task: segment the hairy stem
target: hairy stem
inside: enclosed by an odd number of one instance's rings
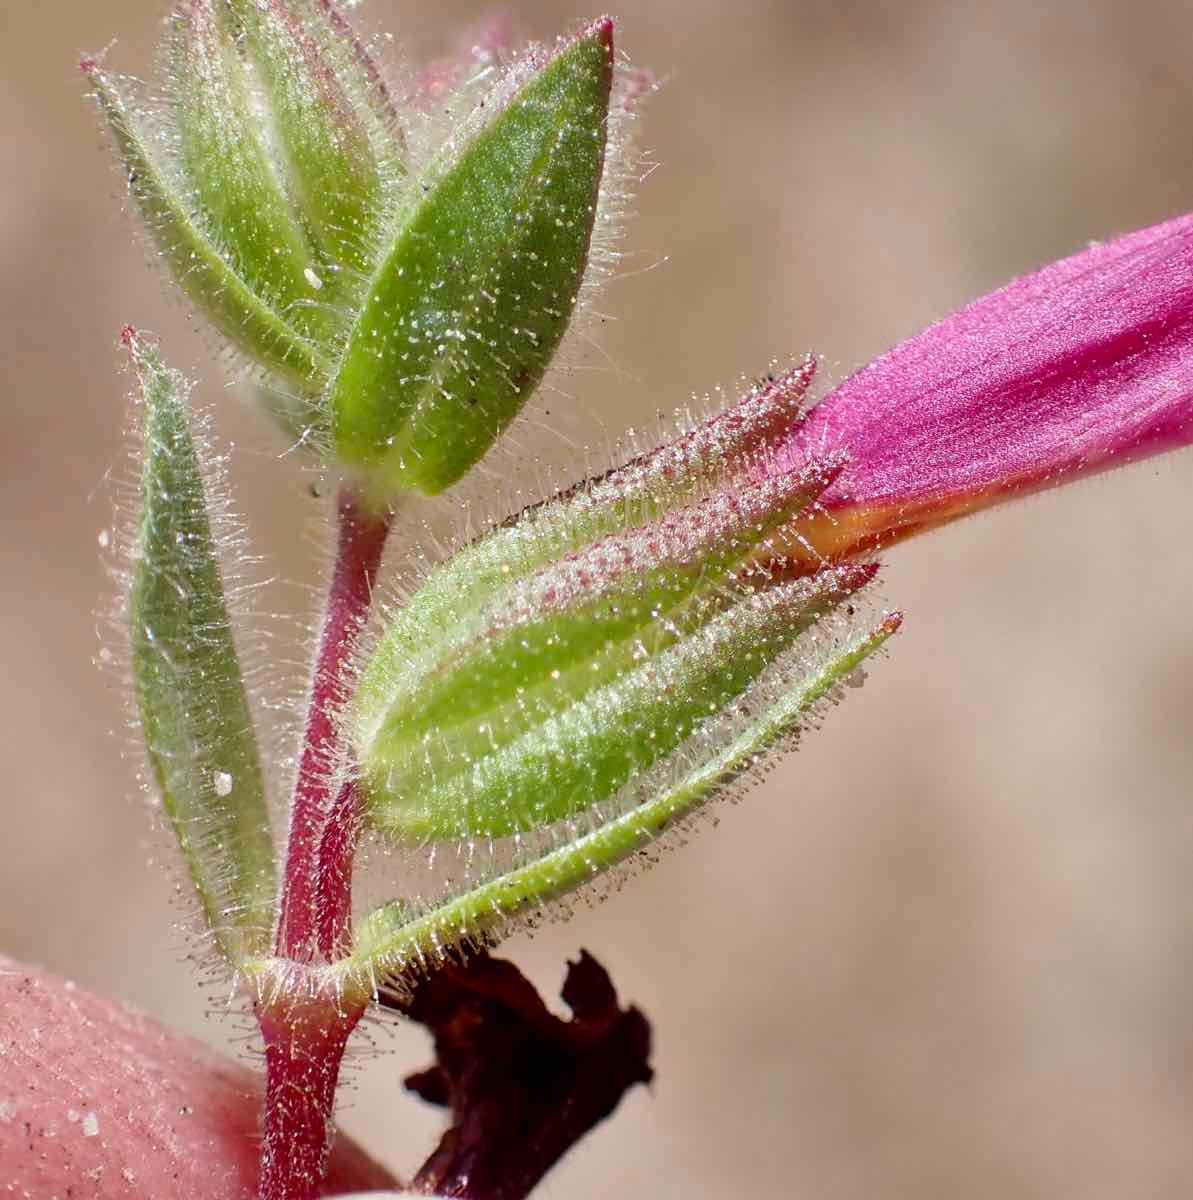
[[[344,784],[332,805],[319,847],[314,894],[316,917],[314,939],[321,956],[336,961],[351,952],[351,888],[354,853],[359,833],[358,795],[355,782],[350,780]]]
[[[348,697],[347,667],[353,646],[370,613],[373,589],[392,518],[390,512],[378,516],[363,506],[355,493],[345,488],[338,499],[338,547],[312,683],[309,711],[292,806],[276,945],[278,955],[302,963],[332,959],[348,919],[352,855],[355,845],[355,789],[339,783],[338,715]]]
[[[344,783],[338,717],[349,696],[348,666],[354,645],[368,618],[392,514],[377,515],[364,507],[354,492],[344,488],[337,502],[338,531],[337,552],[313,674],[310,703],[292,806],[276,945],[279,964],[259,997],[257,1011],[266,1051],[266,1082],[260,1200],[313,1200],[320,1193],[330,1148],[335,1091],[346,1043],[365,1009],[366,997],[320,986],[310,966],[348,952],[353,857],[358,835],[356,790],[350,779]]]
[[[364,1000],[304,990],[300,970],[288,982],[290,987],[261,1002],[258,1014],[266,1050],[266,1091],[262,1153],[261,1200],[313,1200],[320,1195],[331,1145],[334,1098],[346,1042],[364,1011]]]

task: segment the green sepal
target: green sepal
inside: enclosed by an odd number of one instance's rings
[[[570,321],[587,260],[603,166],[612,68],[611,26],[604,21],[563,48],[524,82],[492,118],[450,159],[439,158],[410,186],[412,196],[372,282],[329,392],[336,456],[364,470],[369,490],[381,498],[401,488],[436,493],[453,483],[481,457],[530,396],[545,371]]]
[[[792,425],[816,369],[815,359],[807,358],[791,371],[756,388],[727,409],[674,440],[637,457],[592,482],[588,481],[524,512],[510,522],[464,546],[431,573],[406,606],[393,615],[372,654],[354,696],[353,725],[357,746],[372,744],[401,702],[398,692],[421,680],[476,635],[484,620],[484,612],[540,568],[606,536],[651,523],[716,480],[722,482],[743,470]],[[830,458],[812,473],[825,481],[841,460]],[[754,540],[758,542],[775,521],[768,521]]]
[[[361,986],[375,986],[380,979],[415,975],[458,946],[491,940],[550,902],[588,884],[650,845],[671,827],[691,817],[756,766],[760,759],[798,729],[811,710],[827,697],[895,632],[900,619],[892,615],[871,632],[848,639],[823,665],[765,707],[732,740],[678,775],[674,781],[634,808],[556,850],[518,865],[504,874],[437,905],[422,914],[412,915],[407,905],[397,901],[374,910],[358,923],[353,953],[334,969]]]
[[[565,704],[536,711],[533,701],[516,700],[508,727],[497,713],[444,730],[429,722],[425,742],[381,748],[362,760],[369,819],[389,835],[407,841],[501,837],[546,826],[591,810],[667,755],[735,702],[813,623],[873,577],[871,567],[843,567],[750,594],[660,651],[641,640],[627,662],[619,655],[613,679],[587,691],[584,677],[588,663],[576,664],[573,677],[551,682],[561,687]]]
[[[153,239],[174,276],[190,300],[206,314],[216,327],[251,359],[306,388],[329,372],[330,364],[319,349],[299,333],[246,283],[194,219],[185,184],[178,177],[177,169],[154,145],[156,140],[112,77],[90,61],[86,66],[101,111],[110,128],[124,166],[130,192]]]
[[[736,485],[654,523],[609,536],[526,577],[517,578],[496,589],[478,614],[459,613],[444,635],[411,654],[406,629],[399,623],[400,647],[390,647],[390,633],[384,635],[362,677],[357,749],[376,806],[400,803],[399,796],[424,791],[427,775],[438,777],[510,741],[693,631],[742,595],[735,578],[763,542],[814,499],[833,478],[834,466],[814,466]]]
[[[149,762],[208,925],[225,959],[234,966],[268,948],[275,892],[273,848],[256,743],[224,595],[199,457],[187,424],[185,380],[163,364],[155,348],[131,334],[125,335],[140,377],[144,409],[142,503],[132,576],[130,626],[135,695]]]

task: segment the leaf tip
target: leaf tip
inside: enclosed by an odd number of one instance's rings
[[[886,614],[875,632],[884,639],[898,632],[902,627],[904,620],[904,614],[900,611],[895,611]]]
[[[612,63],[614,52],[614,20],[610,15],[605,15],[592,22],[583,32],[581,37],[594,39],[605,48],[609,62]]]
[[[881,565],[876,561],[843,563],[834,569],[835,582],[839,590],[844,594],[848,595],[859,591],[870,584],[878,574]],[[897,619],[889,631],[893,633],[901,622],[902,613],[890,614]],[[881,628],[885,628],[887,623],[885,619]]]

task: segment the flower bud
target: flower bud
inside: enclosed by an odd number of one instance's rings
[[[88,58],[82,64],[117,143],[133,197],[165,262],[188,296],[256,368],[263,396],[288,433],[359,474],[369,499],[383,505],[401,488],[434,493],[452,484],[480,458],[522,407],[546,371],[573,314],[588,260],[604,165],[612,72],[612,22],[603,18],[550,54],[532,50],[505,72],[487,95],[459,104],[462,115],[444,144],[410,159],[391,95],[366,50],[336,8],[309,0],[188,0],[171,21],[167,112],[138,102],[136,88]],[[412,109],[407,119],[431,123]]]
[[[719,748],[708,731],[772,693],[798,641],[836,637],[827,616],[874,576],[872,565],[849,565],[788,581],[772,547],[843,469],[839,458],[751,481],[755,460],[791,419],[791,395],[806,383],[806,369],[751,395],[733,410],[682,439],[485,537],[434,573],[408,607],[387,629],[364,671],[355,706],[354,733],[372,823],[400,839],[437,840],[499,837],[547,826],[592,810],[673,756],[687,767]],[[736,444],[738,452],[717,463],[705,449]],[[648,519],[625,528],[631,497]],[[750,565],[762,555],[773,561],[766,569]]]
[[[315,333],[303,302],[312,294],[308,276],[319,264],[277,177],[252,109],[249,79],[230,33],[218,19],[213,0],[190,0],[185,17],[176,15],[171,80],[178,135],[178,152],[200,217],[215,242],[224,247],[229,267],[275,309],[291,314],[297,333]]]
[[[94,85],[97,102],[110,127],[126,173],[129,190],[166,265],[190,299],[241,352],[285,386],[310,388],[331,369],[328,356],[292,324],[277,297],[267,294],[268,282],[255,284],[237,271],[237,259],[252,260],[251,246],[228,246],[196,200],[204,194],[176,151],[180,135],[173,127],[161,133],[155,115],[137,105],[131,85],[103,70],[97,60],[88,58],[80,63]],[[268,208],[267,198],[256,195],[263,212]]]

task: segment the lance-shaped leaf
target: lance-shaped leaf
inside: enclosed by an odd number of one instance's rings
[[[640,663],[524,731],[504,740],[497,722],[488,719],[442,735],[448,747],[432,759],[429,769],[411,778],[411,759],[380,744],[360,750],[369,795],[368,814],[375,823],[399,837],[426,839],[498,837],[551,824],[597,806],[696,733],[704,721],[717,717],[825,613],[872,579],[874,568],[858,566],[825,571],[811,579],[782,584],[747,597],[658,653],[642,652]]]
[[[197,220],[190,198],[191,186],[164,147],[151,119],[138,112],[128,88],[104,71],[95,59],[84,59],[81,64],[93,85],[98,105],[110,128],[125,169],[129,190],[158,248],[174,276],[191,301],[205,312],[214,325],[249,357],[304,388],[327,373],[330,367],[322,353],[247,283]]]
[[[375,161],[400,175],[406,172],[406,133],[403,122],[404,115],[392,92],[373,47],[354,28],[346,6],[336,0],[284,0],[285,15],[289,29],[298,33],[313,61],[321,62],[335,75],[339,88],[349,97],[355,118],[367,129]],[[232,0],[233,5],[243,0]]]
[[[239,54],[217,17],[212,0],[189,0],[184,13],[176,15],[170,78],[173,104],[178,118],[180,160],[201,220],[213,243],[223,249],[233,270],[275,311],[282,313],[298,328],[311,335],[318,323],[307,304],[318,292],[311,282],[314,265],[311,249],[270,162]]]
[[[231,7],[243,28],[245,44],[259,71],[283,162],[296,203],[331,272],[363,273],[372,266],[370,253],[380,215],[383,175],[369,131],[369,112],[359,107],[336,70],[336,59],[325,54],[319,40],[287,5],[275,0],[233,0]]]
[[[140,378],[143,396],[144,440],[141,513],[133,570],[130,610],[132,657],[136,696],[147,753],[169,821],[176,834],[205,917],[224,956],[234,965],[266,948],[271,931],[274,894],[273,851],[257,749],[223,590],[199,458],[187,424],[185,382],[179,373],[165,367],[155,349],[128,331],[125,335]]]
[[[480,458],[528,398],[549,364],[572,315],[588,255],[603,165],[612,68],[612,23],[606,18],[569,43],[532,74],[460,148],[452,144],[412,186],[413,198],[398,220],[392,244],[376,272],[329,392],[335,447],[339,459],[365,469],[382,495],[401,487],[435,493],[450,485]]]
[[[846,637],[826,655],[821,665],[757,710],[736,736],[677,772],[643,802],[554,851],[527,860],[497,878],[466,891],[419,915],[400,902],[382,906],[360,921],[352,954],[334,969],[344,977],[368,985],[371,980],[416,971],[443,958],[446,947],[498,935],[519,918],[584,885],[644,849],[673,826],[688,819],[710,801],[750,773],[760,759],[794,733],[812,712],[899,628],[900,618],[892,613],[870,632]]]

